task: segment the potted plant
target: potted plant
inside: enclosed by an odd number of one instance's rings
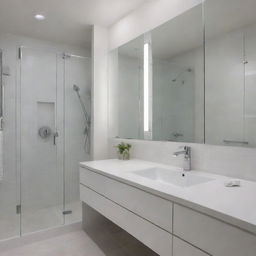
[[[130,153],[129,151],[131,147],[131,145],[127,143],[122,142],[116,146],[118,150],[118,158],[121,160],[129,160],[130,158]]]

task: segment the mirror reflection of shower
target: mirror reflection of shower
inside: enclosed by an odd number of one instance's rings
[[[173,79],[172,80],[173,83],[175,83],[183,74],[187,72],[190,73],[192,72],[192,69],[190,68],[187,69],[182,71]],[[183,84],[186,82],[183,80],[182,83]]]
[[[85,140],[84,146],[86,153],[90,154],[90,126],[91,124],[90,117],[87,111],[86,110],[85,104],[82,99],[79,90],[80,92],[80,87],[74,84],[73,86],[73,90],[75,91],[77,95],[83,112],[85,120],[85,126],[84,130]]]

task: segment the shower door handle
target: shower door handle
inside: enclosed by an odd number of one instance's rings
[[[56,145],[56,139],[59,135],[58,132],[55,132],[53,135],[53,145]]]

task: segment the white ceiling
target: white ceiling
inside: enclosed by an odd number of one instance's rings
[[[63,43],[82,46],[89,46],[91,39],[91,25],[94,24],[105,26],[109,26],[116,22],[124,16],[149,0],[0,0],[0,32],[5,32],[32,37],[47,40]],[[43,21],[38,21],[34,19],[34,15],[38,13],[45,15],[46,19]]]

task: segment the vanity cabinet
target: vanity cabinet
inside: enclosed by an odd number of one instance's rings
[[[123,183],[107,177],[86,169],[82,168],[80,176],[80,183],[103,195],[122,206],[136,214],[140,216],[169,232],[172,233],[172,210],[173,204],[169,201],[156,196],[129,185]]]
[[[113,222],[114,223],[122,228],[146,245],[161,256],[171,256],[172,248],[172,235],[166,231],[160,228],[148,221],[126,209],[94,191],[84,185],[80,185],[80,194],[81,200]]]
[[[216,219],[195,211],[179,205],[175,204],[174,207],[173,226],[173,234],[179,237],[201,249],[208,252],[212,255],[217,256],[256,256],[256,236],[233,226]]]
[[[256,256],[256,236],[250,233],[217,219],[162,198],[133,186],[132,184],[124,183],[120,180],[108,177],[99,173],[85,168],[81,168],[80,173],[80,196],[81,200],[132,235],[161,256],[206,256],[210,255],[215,256]]]

